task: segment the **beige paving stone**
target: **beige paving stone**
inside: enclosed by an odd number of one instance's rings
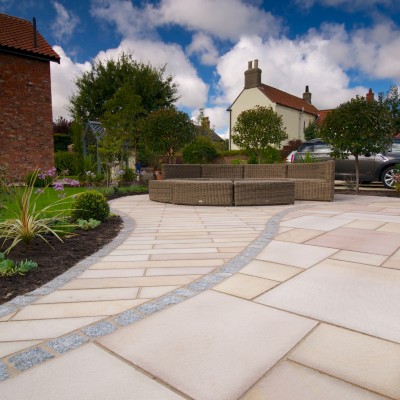
[[[200,259],[212,259],[231,258],[235,257],[238,253],[234,252],[234,253],[227,252],[211,253],[197,253],[193,252],[189,254],[179,254],[151,255],[150,258],[151,261],[159,261],[163,260],[166,261],[171,260],[169,261],[176,260],[189,260],[193,258]]]
[[[180,287],[178,286],[158,286],[154,287],[143,287],[141,288],[139,297],[143,299],[157,298],[169,292],[178,288]]]
[[[364,264],[379,266],[387,259],[387,256],[378,255],[374,254],[359,252],[345,250],[341,250],[329,257],[333,259],[345,261],[357,263]]]
[[[400,233],[400,223],[386,223],[376,230],[378,231],[391,232],[396,233]]]
[[[375,230],[385,224],[385,223],[381,221],[367,220],[356,220],[344,226],[347,228],[365,229],[368,230]]]
[[[265,377],[258,382],[253,389],[242,398],[242,400],[316,400],[384,400],[388,398],[370,392],[343,381],[311,369],[286,360],[276,367]]]
[[[400,247],[400,234],[372,231],[359,229],[343,228],[339,228],[335,230],[322,235],[305,243],[317,246],[328,246],[343,250],[355,251],[383,255],[390,255]]]
[[[387,259],[388,260],[381,265],[384,267],[389,268],[400,269],[400,249]]]
[[[122,278],[96,279],[76,279],[65,285],[64,285],[62,289],[85,289],[104,288],[133,287],[152,286],[185,285],[200,277],[200,275],[186,275],[182,276],[164,276],[144,277]]]
[[[334,254],[338,250],[333,248],[318,246],[313,246],[305,244],[300,244],[273,240],[255,257],[259,260],[272,262],[300,268],[307,268]]]
[[[168,268],[167,266],[163,268],[150,268],[146,270],[146,276],[155,276],[178,275],[203,275],[208,273],[215,269],[215,267],[172,267]]]
[[[400,343],[400,320],[398,316],[400,312],[400,271],[396,270],[336,260],[327,259],[316,266],[305,271],[259,297],[255,301],[267,305],[299,314],[382,338]]]
[[[218,250],[212,247],[207,247],[206,245],[202,248],[196,248],[195,250],[191,248],[187,248],[165,249],[161,249],[139,250],[116,250],[111,252],[109,256],[115,256],[120,255],[120,256],[133,254],[134,255],[143,254],[153,255],[162,254],[160,255],[167,254],[190,254],[194,252],[199,253],[216,253]]]
[[[68,303],[77,302],[115,300],[131,300],[136,298],[138,293],[138,288],[107,288],[109,289],[67,290],[58,290],[37,300],[34,304],[55,303],[61,303],[66,302]]]
[[[222,237],[215,237],[211,240],[216,243],[231,243],[233,239],[232,238]],[[241,240],[245,240],[248,242],[250,242],[254,240],[258,235],[259,234],[254,234],[256,235],[240,237]]]
[[[389,342],[340,328],[322,324],[298,347],[289,355],[290,359],[317,370],[339,378],[380,394],[396,399],[400,399],[400,345]]]
[[[214,290],[232,295],[246,299],[251,299],[272,288],[278,284],[279,282],[253,276],[238,273],[225,280],[221,283],[213,287]]]
[[[11,313],[1,318],[0,317],[0,322],[4,322],[7,321],[12,318],[12,316],[16,313],[14,312],[12,313]]]
[[[215,267],[223,265],[223,260],[217,259],[202,260],[194,259],[188,260],[175,260],[173,264],[169,261],[146,261],[124,262],[100,262],[95,264],[90,267],[91,270],[95,269],[126,268],[153,268],[176,267]]]
[[[36,345],[42,342],[40,341],[42,340],[30,340],[32,341],[27,340],[29,341],[24,341],[4,342],[0,342],[0,358],[7,356],[20,351]]]
[[[281,282],[286,280],[296,275],[305,269],[300,268],[292,267],[281,264],[258,260],[253,260],[245,267],[240,271],[241,273],[256,276],[263,278]]]
[[[400,223],[400,216],[387,215],[380,213],[376,213],[370,212],[372,213],[352,212],[342,213],[341,217],[356,220],[360,220],[388,222]]]
[[[321,216],[313,216],[307,215],[281,222],[281,226],[308,229],[313,230],[326,231],[330,231],[339,227],[345,225],[349,223],[349,219],[347,219],[336,217],[332,218],[328,218]]]
[[[316,323],[310,320],[266,307],[214,291],[207,291],[184,302],[172,307],[98,340],[100,344],[186,394],[196,400],[210,399],[227,400],[237,399],[241,395],[314,327]]]
[[[166,249],[187,248],[191,249],[202,248],[206,248],[229,247],[241,247],[246,246],[248,245],[248,241],[230,241],[226,243],[212,243],[210,239],[210,242],[204,243],[176,243],[158,244],[153,247],[156,249]]]
[[[16,314],[12,319],[13,321],[22,320],[50,319],[57,318],[71,318],[80,317],[103,316],[107,316],[114,315],[136,306],[144,302],[140,299],[133,300],[125,300],[103,301],[82,302],[51,304],[38,304],[30,305],[17,312]]]
[[[104,257],[103,258],[102,260],[107,262],[108,261],[144,261],[149,259],[149,256],[144,254],[139,254],[141,255],[108,255]]]
[[[96,269],[89,269],[82,273],[79,277],[79,279],[92,278],[103,278],[124,277],[133,277],[144,276],[145,269],[133,269],[135,268],[130,269],[126,268],[122,269],[118,269],[112,268],[114,269],[104,269],[100,270]]]
[[[282,233],[278,234],[274,239],[280,241],[285,241],[297,243],[302,243],[308,240],[318,236],[325,232],[324,231],[307,229],[296,228],[289,231]]]
[[[33,368],[14,378],[9,379],[1,384],[2,400],[26,399],[33,400],[52,400],[83,399],[87,400],[102,399],[135,400],[153,399],[176,400],[183,398],[161,384],[93,344],[88,344],[37,367]]]
[[[136,244],[130,243],[127,241],[125,241],[123,245],[118,246],[119,251],[120,250],[139,250],[152,249],[154,245],[150,244]]]
[[[35,340],[43,340],[60,336],[100,320],[103,317],[84,317],[82,318],[68,318],[44,320],[14,321],[4,322],[0,323],[0,342],[12,341]]]

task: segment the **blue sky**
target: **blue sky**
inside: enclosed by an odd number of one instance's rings
[[[226,136],[229,126],[227,109],[243,88],[243,74],[249,60],[258,59],[262,74],[262,82],[301,97],[306,84],[311,88],[313,104],[320,109],[333,108],[357,95],[365,95],[370,86],[375,93],[386,92],[391,86],[400,84],[400,0],[289,0],[285,1],[239,0],[160,0],[156,1],[100,0],[0,0],[0,12],[30,20],[36,16],[38,29],[61,57],[61,65],[52,64],[53,117],[68,116],[66,105],[75,88],[73,79],[90,69],[92,60],[116,57],[123,51],[130,52],[139,60],[157,66],[167,65],[167,72],[172,75],[179,86],[180,99],[178,106],[195,118],[200,108],[204,108],[219,135]]]

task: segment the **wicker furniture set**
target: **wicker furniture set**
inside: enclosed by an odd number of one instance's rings
[[[189,205],[218,205],[223,206],[293,204],[295,200],[309,200],[332,201],[334,194],[334,161],[313,163],[275,164],[243,165],[209,164],[202,165],[184,164],[164,164],[163,169],[163,180],[149,181],[149,192],[150,200],[167,203]]]

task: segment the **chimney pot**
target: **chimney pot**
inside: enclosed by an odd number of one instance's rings
[[[258,67],[258,61],[256,58],[254,61],[254,68],[257,69]]]
[[[36,19],[34,16],[32,21],[33,29],[33,42],[34,48],[35,48],[39,47],[37,45],[37,32],[36,23]]]
[[[259,87],[262,85],[261,80],[261,75],[262,71],[258,66],[258,60],[254,60],[254,62],[249,61],[248,66],[249,64],[249,69],[244,72],[245,78],[245,83],[244,88],[246,89]]]
[[[252,68],[252,61],[248,61],[248,70],[251,70]]]
[[[374,93],[371,88],[370,88],[367,94],[366,95],[366,100],[369,101],[373,101],[374,99]]]

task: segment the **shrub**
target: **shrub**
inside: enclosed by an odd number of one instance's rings
[[[120,171],[122,171],[122,172],[119,178],[122,183],[131,183],[135,180],[136,176],[136,175],[135,171],[131,168],[130,168],[127,167]]]
[[[109,216],[110,210],[109,205],[105,196],[97,191],[93,190],[88,190],[88,191],[78,194],[74,200],[72,204],[72,218],[75,220],[82,219],[87,220],[94,219],[98,220],[102,222]]]
[[[54,136],[54,151],[57,152],[61,152],[67,151],[68,147],[72,142],[72,138],[69,134],[59,133],[55,133]]]
[[[213,143],[209,138],[200,136],[195,138],[194,142],[184,147],[182,152],[183,160],[186,163],[196,164],[209,163],[213,161],[218,155],[218,151]]]
[[[55,168],[56,166],[58,172],[61,173],[66,170],[68,171],[68,175],[78,175],[79,171],[78,164],[78,157],[76,153],[74,153],[63,151],[59,151],[55,153]]]

